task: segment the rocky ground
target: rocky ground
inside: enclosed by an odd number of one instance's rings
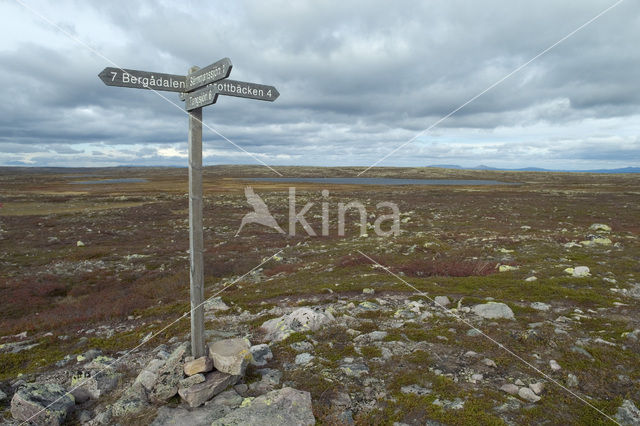
[[[242,190],[245,184],[228,176],[259,176],[255,169],[214,168],[205,174],[205,253],[207,343],[239,338],[251,355],[238,372],[213,365],[214,353],[189,375],[189,318],[179,320],[188,309],[188,236],[184,173],[179,170],[124,170],[128,177],[148,177],[150,182],[124,185],[72,185],[68,173],[28,174],[0,172],[0,277],[0,406],[7,424],[20,424],[16,418],[44,401],[59,399],[54,416],[72,424],[170,424],[246,424],[252,416],[290,416],[326,424],[638,424],[640,417],[640,324],[637,303],[640,293],[640,195],[637,176],[572,175],[545,173],[453,172],[424,169],[379,169],[375,174],[400,177],[495,179],[522,183],[503,187],[328,187],[330,195],[323,198],[320,185],[297,186],[298,211],[307,202],[315,203],[305,217],[320,235],[322,201],[330,204],[330,235],[310,237],[299,227],[294,238],[254,224],[234,237],[243,215],[250,211]],[[378,237],[373,231],[380,201],[392,201],[401,208],[400,236]],[[283,228],[288,218],[287,185],[253,184]],[[348,215],[346,236],[337,235],[337,202],[361,201],[368,210],[367,236],[361,236],[356,214]],[[314,169],[294,169],[289,172],[307,176],[320,173]],[[118,177],[109,169],[91,172],[97,176]],[[324,170],[342,177],[350,170]]]

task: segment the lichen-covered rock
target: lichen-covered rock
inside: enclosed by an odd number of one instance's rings
[[[152,389],[148,392],[148,397],[151,402],[158,403],[162,403],[176,395],[178,392],[179,381],[183,379],[183,365],[184,357],[188,355],[188,343],[183,343],[177,347],[167,359],[162,367],[157,372],[158,377],[156,382]]]
[[[73,408],[75,404],[75,398],[61,386],[57,384],[45,383],[30,383],[19,389],[14,395],[11,401],[11,414],[15,419],[37,425],[59,425],[63,423],[69,413]]]
[[[523,387],[519,389],[518,394],[519,397],[525,400],[533,403],[538,402],[541,398],[534,393],[534,391],[527,387]]]
[[[252,359],[252,355],[250,351],[250,344],[246,339],[236,338],[217,341],[209,345],[209,357],[213,360],[213,364],[218,371],[228,374],[243,376],[247,366]]]
[[[624,400],[622,404],[618,409],[615,418],[621,425],[640,425],[640,410],[636,406],[631,400]]]
[[[313,308],[303,307],[283,316],[266,321],[261,328],[268,334],[264,337],[268,340],[277,342],[284,340],[293,333],[297,332],[316,331],[322,326],[336,320],[331,313],[319,308]]]
[[[609,232],[613,229],[611,227],[605,224],[597,223],[593,223],[589,228],[590,230],[595,231]]]
[[[214,371],[205,375],[205,381],[194,385],[188,388],[183,388],[179,389],[179,393],[182,399],[192,408],[197,407],[203,404],[207,401],[223,391],[227,388],[237,383],[240,377],[223,373],[219,371]]]
[[[273,358],[272,352],[270,348],[267,344],[261,344],[257,345],[251,346],[250,350],[252,357],[251,364],[255,366],[263,366],[267,364],[267,362]]]
[[[101,370],[85,371],[71,377],[71,391],[76,399],[76,402],[80,403],[87,399],[98,399],[102,395],[116,388],[122,375],[111,368],[106,368]]]
[[[472,308],[472,312],[481,317],[487,319],[507,319],[511,320],[515,319],[513,312],[509,306],[503,303],[495,302],[490,302],[488,303],[476,305]]]
[[[225,416],[213,422],[211,426],[230,426],[234,425],[253,426],[261,426],[265,425],[276,426],[290,426],[315,425],[315,418],[313,414],[310,393],[288,387],[275,390],[251,400],[246,398],[242,405]]]
[[[132,386],[125,390],[121,397],[112,405],[112,414],[117,417],[120,417],[130,415],[134,415],[139,413],[146,408],[149,404],[145,389],[139,383],[134,383]]]

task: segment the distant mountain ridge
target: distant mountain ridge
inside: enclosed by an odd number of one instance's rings
[[[603,169],[583,170],[549,169],[535,167],[515,168],[517,169],[499,168],[483,165],[479,165],[475,167],[464,167],[457,165],[441,164],[443,165],[430,165],[425,167],[467,170],[480,170],[503,171],[522,171],[545,172],[562,172],[585,173],[607,173],[611,174],[622,173],[640,173],[640,167],[628,167],[613,169]]]

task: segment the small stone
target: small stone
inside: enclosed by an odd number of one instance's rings
[[[207,311],[226,311],[230,309],[230,307],[223,301],[222,300],[220,296],[209,299],[207,299],[204,304],[204,309]]]
[[[227,374],[219,371],[214,371],[206,374],[205,381],[194,385],[188,388],[179,389],[178,392],[183,400],[192,408],[200,406],[213,397],[223,391],[228,387],[234,385],[240,378],[240,376]]]
[[[554,360],[550,360],[549,363],[550,368],[554,371],[558,371],[561,370],[561,366]]]
[[[489,367],[497,368],[496,362],[488,358],[485,358],[480,361],[485,365]]]
[[[525,282],[532,282],[537,281],[537,277],[535,276],[530,276],[525,279]]]
[[[521,379],[517,379],[515,382],[516,385],[520,387],[525,386],[525,384]]]
[[[440,307],[444,307],[448,306],[451,302],[447,296],[436,296],[434,299],[435,305]]]
[[[83,247],[86,245],[81,241],[77,241],[76,246],[79,247]]]
[[[473,328],[475,329],[471,329],[466,332],[466,335],[470,337],[475,337],[481,335],[481,332],[477,329]]]
[[[77,361],[80,362],[90,362],[102,354],[102,351],[101,351],[97,349],[90,349],[83,354],[77,356]],[[82,360],[80,359],[82,356]]]
[[[529,387],[536,395],[540,395],[543,392],[544,388],[544,383],[542,382],[536,382],[538,383],[533,383],[529,385]]]
[[[545,312],[550,310],[551,306],[551,305],[545,303],[539,302],[534,302],[529,306],[534,309],[536,310]]]
[[[249,388],[248,389],[248,385],[241,383],[242,384],[238,384],[233,387],[234,389],[239,395],[244,396],[247,392]]]
[[[480,381],[483,380],[483,375],[478,373],[474,374],[472,374],[471,379],[476,381]]]
[[[567,381],[566,382],[568,387],[578,387],[579,383],[579,381],[576,375],[569,373],[567,377]]]
[[[411,384],[413,385],[403,386],[401,388],[401,392],[405,394],[412,394],[420,396],[432,394],[432,390],[427,388],[425,388],[415,384]]]
[[[590,230],[595,231],[609,232],[611,231],[611,227],[605,224],[597,223],[593,223],[589,228]]]
[[[538,402],[541,398],[535,394],[532,390],[527,387],[523,387],[519,389],[518,394],[519,397],[525,400],[533,403]]]
[[[366,334],[360,335],[354,338],[354,342],[362,344],[362,343],[369,342],[378,341],[382,340],[387,337],[388,333],[385,331],[381,331],[377,330],[379,331],[374,331]]]
[[[295,360],[295,364],[300,365],[305,365],[311,362],[315,357],[312,355],[308,353],[301,353],[296,356]]]
[[[586,266],[578,266],[574,268],[573,267],[572,276],[575,277],[586,277],[590,276],[590,269]]]
[[[290,345],[291,348],[297,352],[300,352],[311,351],[315,348],[313,346],[310,342],[304,341],[300,342],[295,342]]]
[[[503,303],[495,302],[490,302],[483,304],[476,305],[471,309],[475,314],[483,318],[488,319],[507,319],[511,320],[515,319],[513,312],[509,306]]]
[[[84,398],[98,399],[106,393],[114,389],[117,385],[121,376],[121,373],[117,373],[113,368],[106,368],[97,372],[83,371],[76,375],[72,376],[71,382],[71,386],[74,396],[78,395],[81,400],[87,400]]]
[[[356,363],[345,363],[339,366],[340,370],[348,376],[353,377],[360,377],[361,375],[368,374],[369,370],[367,366],[361,362]]]
[[[499,272],[504,272],[516,270],[519,268],[516,266],[504,265],[500,265],[499,268]]]
[[[265,344],[261,344],[259,345],[255,345],[250,347],[250,352],[252,356],[251,364],[255,366],[262,366],[266,365],[269,360],[273,359],[273,355],[269,345]]]
[[[136,378],[134,383],[138,383],[144,387],[148,391],[152,389],[157,381],[158,377],[158,374],[147,370],[143,369]]]
[[[468,351],[462,355],[465,357],[473,358],[478,356],[478,354],[474,351]]]
[[[206,356],[201,357],[185,363],[183,369],[186,376],[192,376],[196,374],[210,372],[213,368],[213,363],[212,359]]]
[[[204,382],[206,380],[205,375],[201,373],[197,373],[197,374],[192,375],[179,381],[179,385],[178,383],[179,388],[188,388],[196,384]]]
[[[216,369],[224,373],[241,376],[244,375],[245,370],[252,357],[250,350],[250,345],[247,340],[239,338],[229,339],[221,340],[209,345],[209,354]]]
[[[513,384],[505,384],[500,387],[500,390],[512,395],[517,395],[519,390],[519,388],[517,385]]]
[[[362,291],[363,294],[366,294],[371,295],[375,294],[375,290],[371,288],[364,288]]]

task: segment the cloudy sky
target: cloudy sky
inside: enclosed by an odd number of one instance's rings
[[[640,2],[625,0],[598,19],[426,132],[429,127],[612,5],[616,0],[386,1],[134,1],[1,0],[0,9],[0,165],[67,166],[186,165],[187,117],[176,93],[163,92],[164,98],[150,91],[105,86],[96,75],[107,65],[184,75],[191,65],[205,66],[227,56],[234,62],[230,78],[277,86],[281,96],[273,103],[224,96],[204,111],[204,155],[206,164],[335,165],[370,165],[385,157],[380,166],[420,166],[436,164],[485,165],[509,168],[532,166],[561,169],[616,168],[640,164]],[[220,135],[254,155],[247,155]],[[414,137],[414,141],[387,155]]]

